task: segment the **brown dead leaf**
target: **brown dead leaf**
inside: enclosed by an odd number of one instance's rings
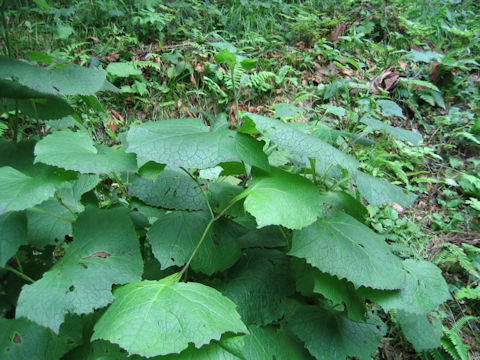
[[[107,121],[106,123],[106,127],[111,131],[115,133],[119,130],[120,126],[117,122],[113,121]]]
[[[119,55],[118,53],[114,53],[112,54],[106,55],[103,59],[104,61],[108,63],[115,62],[119,59]]]
[[[355,74],[354,73],[351,69],[347,68],[341,68],[340,71],[342,74],[348,76],[346,77],[351,77]]]
[[[92,258],[99,257],[103,259],[108,257],[112,255],[106,252],[100,251],[102,252],[96,252],[88,256],[82,258],[82,260],[89,258]]]
[[[90,38],[93,42],[98,43],[102,42],[97,38],[98,37],[92,36],[90,37]]]
[[[398,63],[402,70],[406,71],[407,69],[407,65],[406,61],[405,61],[401,59],[401,60],[398,61]]]
[[[375,94],[379,94],[381,89],[388,91],[392,89],[397,83],[399,78],[406,75],[401,73],[394,71],[394,68],[389,68],[382,71],[380,75],[376,77],[373,81],[368,83],[371,89],[370,91]]]
[[[204,71],[204,68],[203,63],[199,62],[199,64],[198,62],[194,68],[195,71],[200,74],[203,75]]]
[[[114,109],[110,109],[110,114],[111,112],[112,118],[113,118],[123,123],[124,123],[124,119],[122,115],[115,110]]]
[[[190,74],[190,81],[192,84],[192,85],[196,87],[197,85],[194,74],[192,71]]]
[[[327,40],[332,42],[336,42],[338,41],[340,36],[342,36],[345,32],[349,24],[348,22],[344,22],[346,23],[341,23],[337,25],[336,29],[328,36]]]

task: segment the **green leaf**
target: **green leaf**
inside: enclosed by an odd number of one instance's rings
[[[361,222],[364,222],[367,215],[368,215],[368,211],[362,203],[353,197],[349,194],[343,191],[331,191],[327,192],[320,193],[321,202],[337,210],[343,211],[357,220]]]
[[[87,68],[72,64],[60,64],[52,68],[43,68],[38,66],[34,66],[22,61],[11,59],[4,56],[0,56],[0,79],[8,79],[12,78],[20,84],[39,92],[47,94],[60,95],[92,95],[101,90],[106,80],[106,71],[94,68]]]
[[[433,61],[433,60],[437,60],[441,61],[443,57],[443,55],[439,53],[431,51],[413,50],[410,51],[410,52],[406,54],[405,58],[415,62],[420,62],[429,63]]]
[[[440,339],[442,335],[442,324],[440,320],[436,318],[430,321],[428,315],[422,315],[407,313],[409,312],[399,311],[395,317],[397,321],[400,325],[403,333],[408,341],[413,345],[414,349],[418,352],[434,349],[440,346]]]
[[[306,178],[296,174],[291,174],[277,168],[272,168],[270,174],[258,171],[253,173],[253,185],[245,192],[248,194],[244,203],[245,210],[252,214],[256,219],[259,228],[269,225],[281,225],[293,229],[300,229],[313,223],[320,214],[321,209],[320,202],[320,194],[314,184]]]
[[[133,178],[132,183],[129,187],[129,193],[149,205],[170,209],[191,210],[207,210],[206,201],[197,183],[182,171],[175,169],[167,168],[159,174],[155,180],[151,180],[136,176]]]
[[[27,244],[27,223],[25,215],[23,212],[10,212],[0,216],[0,267],[4,267],[6,263],[11,257],[15,255],[20,246]]]
[[[68,359],[71,360],[141,360],[135,357],[129,357],[127,353],[117,345],[111,343],[107,341],[100,341],[96,341],[90,342],[78,347],[68,354]]]
[[[387,117],[394,116],[405,119],[405,117],[403,114],[402,108],[396,103],[390,100],[385,100],[381,99],[376,101],[377,105],[380,107],[382,115],[383,115]]]
[[[220,341],[214,340],[198,349],[194,345],[190,344],[187,349],[178,354],[171,354],[154,359],[163,360],[193,360],[191,359],[199,360],[245,360],[241,353],[241,349],[243,347],[243,340],[244,336],[240,336],[228,333],[223,335]],[[236,347],[232,348],[232,343]],[[240,349],[237,349],[238,346]]]
[[[138,280],[142,273],[142,260],[139,249],[139,244],[132,224],[124,209],[108,210],[101,210],[94,208],[89,208],[79,216],[73,227],[73,243],[67,248],[65,256],[56,263],[50,271],[44,273],[42,278],[31,285],[25,285],[20,293],[16,314],[17,318],[25,317],[43,326],[49,327],[57,333],[67,313],[87,314],[112,302],[111,288],[113,284],[122,284]]]
[[[65,235],[69,235],[72,234],[72,224],[64,219],[69,220],[73,222],[75,219],[71,213],[55,199],[52,198],[36,206],[34,210],[27,210],[26,213],[27,217],[28,239],[29,244],[41,249],[48,245],[54,245],[63,242]],[[65,219],[58,218],[60,217]]]
[[[31,177],[11,167],[0,167],[0,214],[11,211],[15,211],[30,208],[48,199],[53,196],[55,192],[67,178],[62,176],[63,174],[54,170],[39,176]]]
[[[153,253],[164,269],[174,265],[183,266],[191,256],[211,218],[209,214],[205,212],[174,211],[161,216],[152,226],[147,234],[147,238],[151,245]],[[215,272],[225,270],[234,264],[240,256],[240,248],[237,241],[237,234],[230,220],[220,219],[213,224],[197,253],[191,263],[191,267],[195,271],[211,275]]]
[[[64,204],[74,212],[79,213],[84,211],[84,207],[81,201],[82,195],[91,190],[99,183],[101,179],[96,175],[84,174],[80,174],[77,180],[70,182],[60,189],[57,193],[60,198]]]
[[[291,251],[287,254],[306,259],[306,261],[321,271],[334,275],[341,279],[345,278],[350,281],[357,287],[361,285],[379,289],[396,289],[403,288],[405,280],[405,275],[400,262],[390,251],[383,238],[364,225],[348,215],[339,211],[332,211],[329,216],[323,217],[307,228],[294,232]]]
[[[385,311],[389,311],[393,309],[402,310],[415,314],[424,314],[432,310],[445,301],[451,298],[445,281],[441,274],[441,270],[432,263],[425,261],[420,261],[408,259],[402,262],[407,275],[404,289],[392,291],[384,291],[367,288],[361,288],[359,291],[362,295],[371,300],[380,304]]]
[[[115,63],[111,63],[107,66],[106,71],[111,75],[115,77],[121,77],[138,76],[142,75],[142,71],[136,68],[136,67],[129,63],[119,62]]]
[[[133,172],[137,170],[137,165],[135,155],[126,153],[122,148],[116,148],[99,145],[95,146],[88,133],[82,131],[74,132],[67,130],[55,132],[39,141],[35,147],[35,153],[36,157],[35,162],[39,162],[83,173],[108,174],[112,172],[132,171]]]
[[[103,339],[118,344],[130,353],[148,357],[177,353],[187,348],[189,343],[193,343],[197,349],[213,340],[219,340],[222,334],[228,332],[248,334],[248,330],[241,321],[233,303],[214,289],[198,283],[182,283],[174,282],[173,275],[158,281],[140,281],[128,284],[117,289],[114,294],[116,299],[102,316],[95,326],[92,340]]]
[[[364,116],[359,120],[363,123],[369,126],[372,130],[383,130],[390,134],[395,138],[399,140],[406,141],[416,145],[422,140],[422,136],[420,133],[406,130],[404,129],[398,128],[385,124],[381,121],[375,119],[370,116]]]
[[[277,118],[288,118],[300,116],[306,111],[304,110],[291,104],[283,103],[279,103],[275,105],[275,111],[274,116]]]
[[[248,328],[250,335],[245,336],[245,344],[243,350],[244,359],[267,360],[301,360],[312,359],[299,340],[281,330],[279,330],[269,327],[249,326]]]
[[[264,136],[272,141],[280,147],[291,152],[299,157],[301,161],[309,167],[309,158],[315,159],[328,164],[338,165],[349,170],[356,169],[359,165],[357,160],[316,137],[301,132],[297,130],[292,126],[281,121],[250,113],[244,115],[255,122],[257,128]]]
[[[235,161],[242,161],[265,170],[269,169],[267,157],[263,152],[263,144],[250,136],[225,129],[220,129],[216,131],[210,131],[203,123],[201,119],[179,119],[145,123],[138,126],[132,126],[127,135],[128,150],[155,162],[178,167],[205,169],[213,167],[222,162]]]
[[[359,191],[372,206],[383,205],[390,202],[394,202],[406,207],[411,206],[416,199],[416,195],[405,190],[384,180],[362,172],[356,172],[354,179]]]
[[[366,308],[365,305],[365,299],[358,295],[352,283],[345,280],[340,280],[336,277],[322,272],[307,264],[303,260],[292,258],[292,266],[295,271],[297,279],[297,290],[305,296],[310,296],[314,293],[320,294],[332,302],[334,307],[345,304],[348,316],[351,319],[360,321],[365,319]]]
[[[240,66],[246,70],[251,70],[256,67],[257,61],[258,60],[247,58],[240,61]]]
[[[227,49],[223,49],[222,51],[215,55],[215,60],[219,63],[228,63],[230,67],[234,67],[236,63],[236,58],[234,54]]]
[[[319,106],[327,111],[325,111],[325,114],[329,114],[330,113],[335,115],[341,118],[347,114],[347,110],[345,108],[331,105],[330,104],[326,104],[324,105]]]
[[[224,295],[231,299],[238,307],[238,311],[246,324],[252,324],[265,325],[279,319],[283,316],[284,312],[282,303],[285,298],[293,294],[295,290],[293,275],[290,270],[288,257],[276,250],[255,249],[247,250],[245,256],[228,272],[228,280],[216,288]]]
[[[309,351],[316,359],[341,360],[355,356],[362,360],[372,359],[382,338],[386,331],[386,327],[376,315],[372,315],[366,322],[354,321],[349,319],[341,314],[326,310],[316,306],[312,306],[304,305],[298,309],[294,315],[287,319],[289,328],[304,342],[306,347]]]
[[[72,349],[81,344],[82,340],[81,328],[75,324],[63,326],[59,336],[48,329],[22,318],[23,319],[0,319],[0,357],[5,360],[35,359],[50,360],[57,360]]]

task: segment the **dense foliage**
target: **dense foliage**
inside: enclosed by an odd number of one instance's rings
[[[468,336],[474,337],[480,273],[480,252],[475,245],[480,199],[478,164],[479,133],[477,65],[480,29],[474,4],[453,12],[443,1],[429,7],[434,15],[429,24],[420,22],[421,12],[407,1],[361,3],[347,0],[337,8],[327,2],[265,2],[139,1],[39,1],[2,5],[4,56],[0,56],[0,314],[0,357],[7,359],[304,359],[389,358],[397,345],[401,356],[443,359],[466,359],[478,350]],[[465,234],[465,241],[439,243],[439,233]],[[424,168],[438,166],[448,150],[448,172],[437,174]],[[438,199],[428,192],[438,185],[446,185]],[[24,30],[13,38],[14,23],[24,23]],[[439,146],[431,145],[437,135],[446,140]],[[432,200],[444,210],[430,211]],[[47,42],[54,37],[61,46]]]

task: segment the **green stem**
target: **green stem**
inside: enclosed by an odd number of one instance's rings
[[[190,172],[183,167],[180,167],[180,169],[186,173],[193,181],[195,181],[203,196],[208,208],[212,219],[214,218],[214,214],[211,206],[209,202],[208,197],[197,178],[193,176]]]
[[[18,256],[18,252],[16,255],[15,253],[15,259],[17,263],[18,267],[21,273],[22,272],[23,274],[23,267]]]
[[[55,192],[55,197],[60,204],[61,205],[69,211],[75,219],[77,218],[77,214],[75,214],[71,208],[64,203],[60,196],[56,193]]]
[[[30,210],[35,212],[44,214],[52,216],[59,219],[70,223],[74,223],[75,221],[64,217],[60,215],[54,213],[47,210],[36,207],[31,207]]]
[[[19,115],[18,117],[19,111],[19,100],[17,99],[15,99],[15,114],[13,124],[13,136],[14,142],[18,142],[18,133]]]
[[[213,223],[219,219],[226,211],[238,201],[247,196],[253,187],[244,191],[240,194],[233,198],[216,216],[211,219],[207,225],[199,241],[196,246],[187,262],[180,271],[175,277],[177,279],[181,278],[188,268],[191,262],[195,256],[207,235],[209,230]]]
[[[4,0],[1,6],[0,11],[0,15],[2,19],[2,23],[4,28],[4,36],[5,46],[6,52],[5,52],[8,57],[12,57],[13,56],[10,44],[9,37],[5,15],[5,6],[8,0]]]
[[[122,194],[126,197],[128,197],[128,192],[125,187],[121,180],[120,179],[115,172],[112,172],[112,176],[119,186],[119,188]]]
[[[311,168],[312,174],[312,178],[314,183],[317,184],[316,178],[315,159],[309,158],[309,160]]]
[[[9,271],[13,272],[14,273],[23,279],[31,283],[32,283],[36,282],[31,278],[23,273],[15,269],[7,264],[6,264],[4,268]]]
[[[239,123],[240,119],[239,114],[239,106],[238,95],[235,88],[235,83],[234,76],[235,66],[231,66],[231,69],[230,69],[232,85],[234,97],[236,109],[236,116],[235,116],[238,123]]]

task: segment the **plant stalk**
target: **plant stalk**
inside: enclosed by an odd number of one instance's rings
[[[7,24],[5,16],[5,8],[7,1],[8,0],[4,0],[0,8],[0,15],[2,19],[2,24],[4,28],[4,33],[5,49],[5,55],[11,58],[13,56],[10,44],[8,31],[7,28]]]
[[[12,267],[10,265],[6,264],[4,268],[9,271],[10,271],[28,282],[33,283],[36,281],[34,280],[28,276]]]

